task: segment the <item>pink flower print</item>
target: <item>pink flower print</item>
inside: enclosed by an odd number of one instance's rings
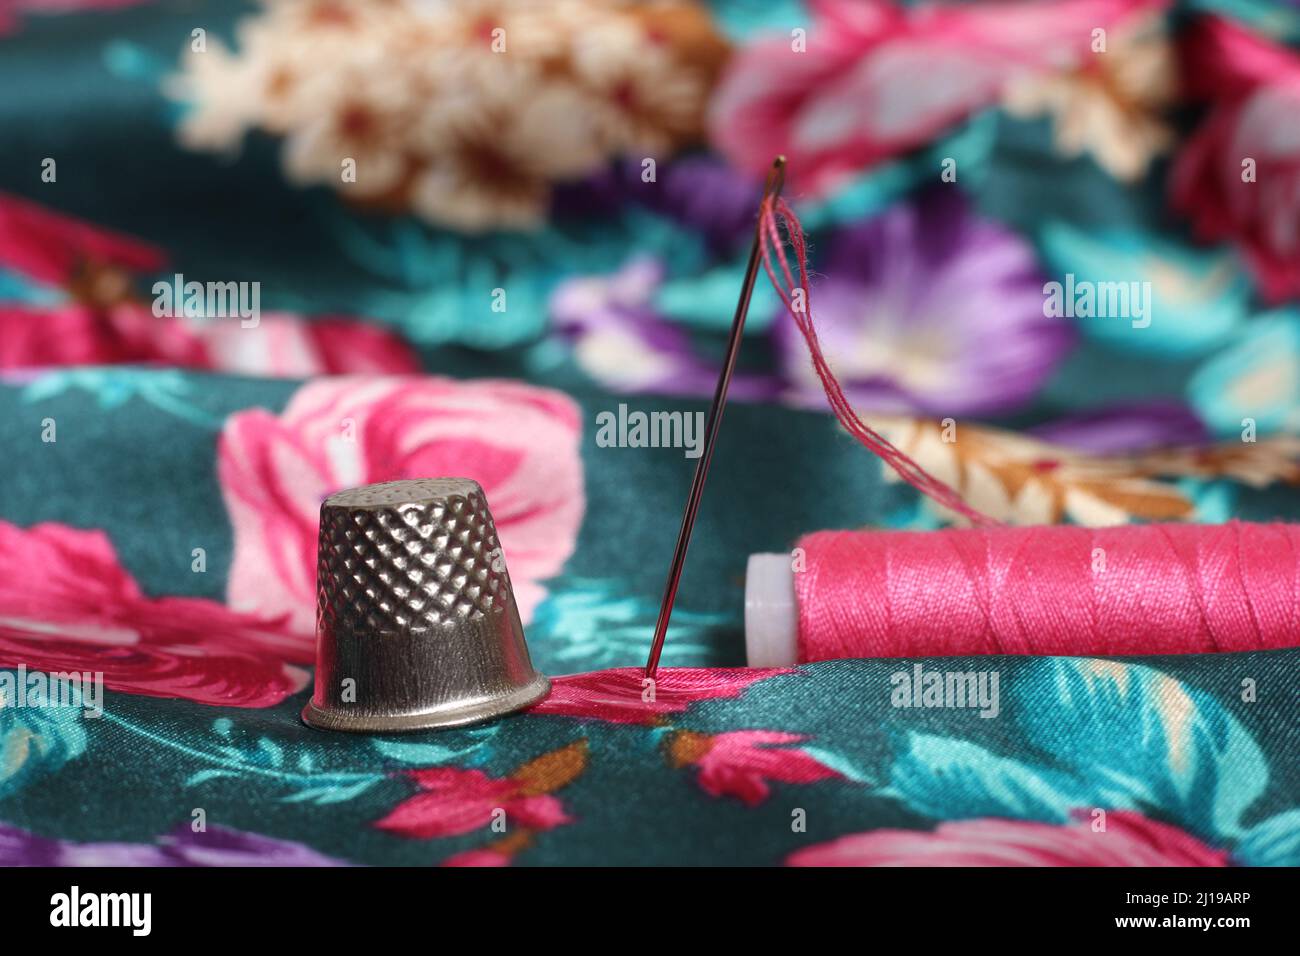
[[[530,714],[566,716],[601,720],[612,722],[650,725],[661,722],[666,715],[683,712],[696,701],[738,697],[752,684],[771,677],[796,672],[790,669],[712,668],[665,668],[658,671],[652,700],[643,683],[643,671],[633,668],[622,668],[554,678],[549,696],[529,710]]]
[[[242,707],[271,707],[305,686],[307,673],[293,664],[311,660],[311,643],[286,631],[282,623],[233,612],[219,602],[183,597],[148,598],[120,563],[108,538],[102,531],[83,531],[56,524],[40,524],[26,530],[0,521],[0,668],[27,667],[48,672],[103,672],[105,686],[111,690],[156,697],[176,697],[206,704]]]
[[[1129,811],[1112,811],[1107,814],[1105,831],[1093,830],[1091,814],[1080,813],[1068,824],[1060,825],[1029,821],[985,818],[942,823],[932,831],[886,829],[852,835],[791,853],[786,864],[798,866],[1227,866],[1229,853],[1205,845],[1188,832]]]
[[[1300,295],[1300,137],[1295,135],[1296,116],[1300,114],[1300,56],[1226,20],[1210,17],[1193,28],[1183,48],[1189,93],[1211,101],[1210,113],[1188,139],[1176,159],[1171,175],[1172,203],[1190,218],[1197,236],[1206,241],[1230,240],[1240,248],[1266,299],[1273,303]],[[1252,175],[1247,176],[1247,160],[1253,165]]]
[[[841,778],[840,774],[801,749],[785,746],[807,740],[804,736],[774,731],[750,730],[709,735],[688,731],[675,731],[666,742],[667,759],[673,767],[693,766],[699,768],[698,781],[704,791],[714,797],[733,796],[750,806],[756,806],[766,800],[771,791],[769,782],[798,783],[813,783],[823,780]]]
[[[824,195],[861,170],[926,143],[979,109],[994,105],[1013,79],[1063,69],[1087,57],[1091,32],[1166,6],[1168,0],[1056,0],[1052,2],[924,3],[909,8],[887,0],[819,0],[813,4],[817,18],[803,51],[794,50],[789,36],[760,41],[745,48],[732,61],[712,101],[710,122],[711,139],[733,164],[760,179],[776,154],[788,156],[792,189],[811,197]]]
[[[420,788],[420,792],[398,804],[388,815],[375,823],[375,827],[406,837],[420,839],[460,835],[487,827],[502,810],[510,828],[534,832],[549,830],[572,821],[552,792],[565,786],[585,770],[587,762],[587,741],[580,740],[528,762],[504,778],[494,778],[479,770],[441,767],[413,771],[408,775]]]
[[[0,302],[0,368],[132,363],[156,363],[253,375],[293,377],[348,373],[408,373],[420,370],[419,358],[396,333],[354,319],[339,317],[304,318],[291,313],[265,312],[250,326],[233,317],[199,319],[155,314],[144,293],[148,278],[164,270],[167,258],[159,249],[22,200],[0,194],[0,267],[14,272],[46,292],[35,302]]]
[[[580,431],[579,410],[568,398],[555,391],[505,381],[460,382],[432,377],[344,377],[308,383],[297,391],[282,414],[254,408],[228,418],[218,448],[218,476],[234,528],[235,550],[227,593],[232,607],[266,616],[286,615],[293,630],[310,635],[314,628],[318,510],[322,499],[343,488],[401,478],[454,476],[474,478],[485,490],[500,538],[521,615],[526,622],[546,592],[540,581],[558,572],[572,552],[585,506],[582,466],[578,453]]]

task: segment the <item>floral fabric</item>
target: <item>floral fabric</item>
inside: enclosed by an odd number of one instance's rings
[[[602,413],[705,410],[752,233],[761,175],[777,151],[790,157],[788,192],[812,240],[811,304],[825,350],[854,405],[883,433],[982,511],[1014,524],[1295,519],[1300,491],[1300,140],[1300,7],[1263,1],[1047,0],[1040,2],[464,2],[281,0],[243,4],[86,0],[12,5],[0,14],[0,450],[0,862],[11,865],[689,864],[844,865],[1300,865],[1300,650],[1179,657],[843,660],[770,671],[742,666],[745,559],[822,528],[932,528],[949,521],[839,432],[776,295],[759,287],[653,700],[638,680],[694,461],[684,448],[609,447],[597,437]],[[530,712],[466,730],[396,736],[323,734],[298,721],[312,681],[316,511],[326,494],[369,481],[448,474],[475,477],[490,501],[534,659],[555,686]],[[1117,281],[1144,289],[1124,316],[1091,313],[1061,290]],[[925,674],[996,680],[997,697],[976,708],[929,697]],[[67,700],[34,676],[74,671],[103,675]],[[233,283],[232,314],[188,295],[189,284]]]

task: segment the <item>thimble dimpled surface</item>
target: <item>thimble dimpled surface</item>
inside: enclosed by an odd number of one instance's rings
[[[523,707],[545,696],[549,684],[531,665],[495,528],[482,489],[470,479],[447,478],[392,481],[339,492],[322,504],[318,556],[318,664],[314,697],[302,715],[309,724],[335,729],[385,731],[470,723]]]

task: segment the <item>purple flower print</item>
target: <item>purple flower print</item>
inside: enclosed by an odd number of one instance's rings
[[[720,256],[734,253],[753,234],[762,184],[716,158],[697,154],[658,165],[653,182],[645,181],[642,159],[630,159],[616,163],[585,179],[556,189],[552,212],[558,218],[575,215],[604,215],[629,203],[645,207],[703,236],[711,249]]]
[[[1063,319],[1045,316],[1042,281],[1030,245],[1008,229],[973,215],[959,195],[951,193],[893,207],[878,217],[840,231],[827,242],[823,279],[814,283],[809,305],[824,348],[851,401],[863,411],[964,415],[1006,412],[1029,401],[1074,342],[1074,329]],[[560,284],[549,301],[555,326],[570,338],[577,363],[600,384],[615,391],[710,396],[717,380],[717,359],[696,351],[690,333],[664,316],[654,304],[666,272],[658,259],[634,258],[613,275],[579,277]],[[824,409],[826,400],[801,337],[789,316],[777,315],[771,333],[777,360],[776,373],[737,372],[729,394],[738,401],[780,400],[793,405]]]
[[[217,826],[197,834],[184,824],[152,844],[113,843],[81,843],[41,837],[10,825],[0,823],[0,866],[64,866],[81,867],[116,866],[346,866],[345,862],[322,855],[302,844]]]
[[[646,256],[632,259],[613,275],[580,277],[563,282],[552,295],[549,307],[555,326],[572,340],[575,358],[585,372],[610,390],[692,396],[711,396],[718,376],[717,364],[696,356],[688,331],[662,317],[653,307],[653,298],[665,275],[661,262]],[[739,400],[758,400],[774,397],[778,386],[770,377],[739,372],[733,380],[729,395]]]
[[[914,202],[897,204],[877,217],[843,230],[831,238],[817,265],[826,275],[812,286],[808,303],[825,352],[851,401],[862,411],[915,412],[939,416],[990,414],[1013,410],[1031,399],[1072,345],[1073,331],[1064,320],[1044,315],[1043,281],[1029,244],[1007,228],[975,215],[954,189]],[[789,402],[822,408],[826,400],[795,325],[781,317],[772,325]]]
[[[1104,455],[1134,453],[1176,446],[1194,445],[1208,442],[1210,435],[1205,425],[1190,408],[1176,400],[1157,399],[1101,408],[1072,414],[1028,430],[1030,434],[1056,445],[1087,453]]]

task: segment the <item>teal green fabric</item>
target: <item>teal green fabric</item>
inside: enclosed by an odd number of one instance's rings
[[[567,70],[534,75],[502,105],[480,21],[450,13],[404,47],[367,4],[81,1],[0,11],[0,864],[556,865],[657,864],[1300,865],[1300,650],[1102,660],[1018,657],[830,661],[777,671],[746,668],[743,613],[746,559],[825,528],[937,528],[949,520],[839,429],[811,372],[802,341],[761,278],[653,695],[639,681],[695,460],[691,449],[605,442],[600,423],[624,411],[702,416],[714,388],[770,146],[791,156],[787,193],[811,239],[811,304],[828,358],[864,417],[985,511],[1012,524],[1296,519],[1300,473],[1300,257],[1284,242],[1300,158],[1269,137],[1272,103],[1298,108],[1300,10],[1266,0],[1127,4],[1050,0],[1047,18],[999,5],[877,2],[878,34],[838,4],[666,1],[663,16],[582,0],[577,28],[549,8],[524,37],[562,50]],[[389,736],[325,734],[298,719],[312,689],[315,511],[326,494],[365,482],[448,474],[480,480],[496,519],[534,662],[555,684],[535,709],[471,729]],[[401,124],[342,144],[353,94],[374,92],[347,72],[372,42],[404,69],[431,63],[480,101],[455,123],[396,83]],[[1150,283],[1152,317],[1053,314],[1046,289],[1065,281]],[[260,315],[167,314],[155,297],[175,278],[258,284]],[[826,109],[881,95],[900,132],[858,115],[839,130],[805,122],[840,76],[878,76],[896,81]],[[362,151],[361,186],[394,155],[426,149],[462,180],[423,180],[423,167],[361,196],[334,178],[341,150]],[[290,123],[273,110],[276,82],[239,83],[260,54],[310,64],[307,108]],[[973,79],[963,53],[1026,36],[1033,84]],[[1273,203],[1236,193],[1237,144],[1256,153]],[[1085,14],[1106,20],[1111,59],[1089,60],[1069,26]],[[681,114],[636,116],[638,83],[675,92]],[[213,106],[259,108],[247,129],[213,133]],[[603,95],[550,113],[539,91],[568,97],[581,76]],[[981,694],[960,704],[928,689],[968,678]],[[1164,82],[1092,81],[1116,62]],[[519,107],[480,142],[474,116]],[[807,60],[792,59],[792,30],[808,31]],[[1062,131],[1095,120],[1077,150]]]
[[[758,683],[739,700],[699,703],[671,724],[706,735],[742,728],[778,728],[807,740],[799,746],[838,773],[835,778],[804,785],[781,784],[757,806],[704,792],[692,767],[674,768],[665,753],[674,730],[560,717],[513,717],[479,730],[359,740],[308,730],[296,719],[300,700],[223,719],[196,705],[111,695],[107,714],[92,731],[87,754],[3,803],[5,818],[17,826],[79,842],[148,842],[179,824],[187,830],[196,807],[221,825],[309,845],[331,859],[374,864],[427,865],[505,840],[489,828],[432,839],[411,839],[373,826],[416,790],[403,771],[434,766],[470,767],[500,778],[539,756],[585,739],[588,763],[577,778],[553,792],[571,821],[539,834],[515,861],[532,865],[780,864],[798,850],[854,834],[899,828],[921,837],[943,821],[991,818],[1040,822],[1070,833],[1073,810],[1085,816],[1073,863],[1211,863],[1219,850],[1239,864],[1296,865],[1296,784],[1284,758],[1299,744],[1292,718],[1294,653],[1274,652],[1219,659],[1171,658],[1121,665],[1141,692],[1121,701],[1112,687],[1098,686],[1067,704],[1058,693],[1058,681],[1083,691],[1085,662],[1068,659],[1002,659],[924,664],[999,669],[1008,692],[1008,722],[948,711],[899,711],[888,706],[889,674],[909,665],[893,661],[828,661]],[[1196,710],[1185,742],[1157,733],[1160,683],[1188,692]],[[1150,821],[1133,828],[1156,852],[1147,858],[1126,841],[1125,815]],[[1242,705],[1237,678],[1258,680],[1260,703]],[[1090,829],[1100,807],[1117,818],[1105,832]],[[1204,845],[1199,856],[1182,856],[1185,833]],[[1173,749],[1185,745],[1191,766],[1176,767]],[[1024,850],[1034,853],[1036,835],[1025,825]],[[854,862],[881,862],[867,847]]]
[[[911,494],[881,480],[876,464],[848,450],[827,415],[742,406],[731,409],[665,654],[665,689],[683,674],[729,675],[719,687],[687,695],[688,706],[613,719],[584,697],[568,713],[515,716],[478,729],[359,738],[310,730],[298,720],[307,689],[266,708],[228,708],[107,691],[99,718],[77,710],[5,710],[6,780],[0,807],[15,863],[156,852],[147,862],[273,861],[429,864],[446,861],[535,864],[780,863],[847,838],[901,831],[953,847],[951,860],[969,862],[972,841],[998,863],[1010,837],[935,831],[938,824],[1019,820],[1024,852],[1051,863],[1064,851],[1028,825],[1057,828],[1078,863],[1172,862],[1297,863],[1295,651],[1128,660],[996,658],[826,662],[786,674],[693,668],[743,666],[742,591],[745,555],[794,537],[803,526],[851,525],[865,503],[882,514],[905,511]],[[0,484],[8,518],[25,527],[47,522],[106,529],[126,569],[147,591],[222,600],[233,545],[213,460],[217,424],[251,402],[279,412],[297,384],[177,374],[156,394],[157,372],[48,373],[0,392],[4,447],[24,450],[24,467],[5,469]],[[634,665],[644,655],[675,527],[663,518],[685,494],[691,469],[677,450],[599,449],[589,428],[582,444],[588,503],[578,546],[527,630],[534,659],[550,675],[580,673]],[[480,793],[477,778],[449,790],[481,814],[467,833],[447,805],[433,804],[402,830],[376,826],[423,790],[412,774],[441,769],[506,781],[530,762],[577,746],[582,758],[550,773],[538,794],[558,802],[552,813],[514,809],[507,792]],[[895,707],[895,674],[928,671],[998,673],[1001,698],[996,720],[967,709]],[[846,849],[850,863],[884,862],[891,853],[868,844]],[[191,548],[207,548],[208,571],[191,571]],[[60,422],[57,442],[39,441],[45,419]],[[1245,494],[1246,512],[1269,507],[1269,496]],[[582,417],[590,422],[603,398],[587,395]],[[490,812],[505,807],[505,832],[492,830]],[[1098,809],[1112,815],[1106,831],[1092,830]]]

